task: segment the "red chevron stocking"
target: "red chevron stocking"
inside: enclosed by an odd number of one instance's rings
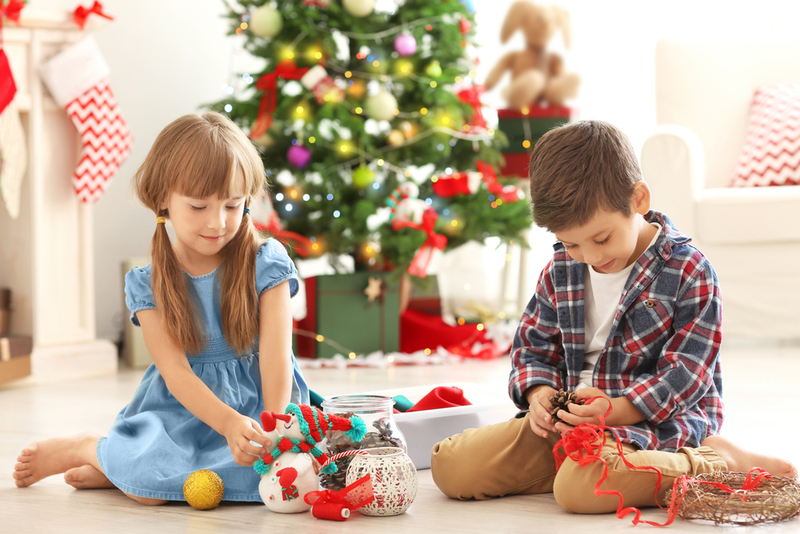
[[[94,202],[100,198],[114,175],[130,153],[133,139],[108,83],[109,70],[93,39],[88,37],[66,49],[46,63],[40,68],[40,73],[57,103],[65,107],[81,138],[82,146],[80,158],[72,179],[75,192],[83,202]]]

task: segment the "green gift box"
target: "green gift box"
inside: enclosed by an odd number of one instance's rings
[[[295,334],[295,351],[298,356],[314,358],[330,358],[339,353],[346,356],[350,353],[365,354],[380,350],[386,352],[399,351],[399,336],[400,282],[387,280],[391,273],[373,272],[360,272],[355,274],[324,275],[305,279],[307,311],[306,318],[297,322]],[[364,290],[372,289],[370,297]]]
[[[527,178],[530,152],[541,137],[550,130],[573,121],[577,115],[577,111],[573,108],[562,106],[533,106],[524,110],[498,109],[498,129],[506,135],[509,145],[503,152],[505,163],[501,168],[500,175],[509,177],[513,176]]]

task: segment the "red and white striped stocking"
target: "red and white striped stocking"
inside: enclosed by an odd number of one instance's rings
[[[76,195],[84,202],[94,202],[100,198],[114,175],[130,153],[133,141],[131,133],[124,119],[108,82],[109,70],[93,39],[86,37],[54,57],[40,68],[40,73],[57,103],[65,108],[81,138],[82,146],[80,158],[72,179]]]

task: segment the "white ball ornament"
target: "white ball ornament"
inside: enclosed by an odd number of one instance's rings
[[[265,38],[272,38],[279,34],[282,28],[283,22],[282,15],[268,4],[264,4],[253,12],[250,18],[248,27],[254,35]]]
[[[356,17],[365,17],[369,15],[373,12],[375,5],[375,0],[343,0],[342,3],[345,10],[352,15]]]
[[[364,104],[364,111],[367,116],[376,120],[392,120],[395,116],[397,109],[397,101],[393,95],[382,89],[379,93],[366,97]]]

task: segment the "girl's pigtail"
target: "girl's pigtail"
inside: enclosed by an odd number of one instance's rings
[[[183,271],[174,252],[165,224],[158,224],[151,243],[152,288],[156,306],[160,313],[164,330],[173,342],[188,354],[197,354],[201,352],[203,344],[200,334],[200,327],[194,304],[189,296]]]
[[[259,324],[259,306],[255,280],[256,260],[259,243],[259,239],[249,214],[245,214],[241,225],[237,233],[224,249],[223,269],[221,293],[221,313],[223,333],[229,345],[239,353],[244,354],[250,351],[258,334]]]

